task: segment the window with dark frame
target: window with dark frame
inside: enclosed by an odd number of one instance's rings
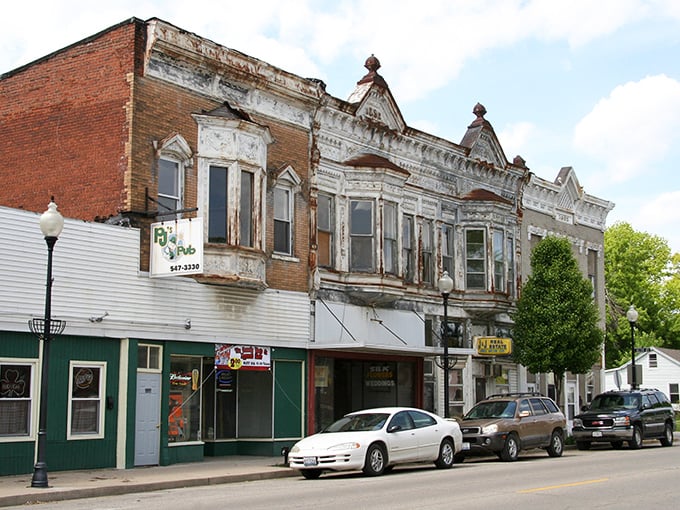
[[[239,211],[239,246],[253,247],[253,208],[254,204],[253,187],[253,174],[245,171],[241,171],[241,185]]]
[[[227,229],[228,225],[227,220],[228,194],[228,172],[226,167],[216,166],[211,166],[209,170],[209,200],[208,223],[208,243],[227,243]]]
[[[0,438],[30,436],[32,428],[33,383],[35,364],[3,359],[0,363]]]
[[[454,229],[452,225],[447,224],[443,224],[441,229],[442,235],[442,247],[441,245],[442,253],[442,267],[443,271],[447,271],[451,278],[454,278]]]
[[[504,245],[504,235],[502,231],[495,231],[493,235],[494,272],[494,290],[497,292],[506,292],[505,283],[505,268]]]

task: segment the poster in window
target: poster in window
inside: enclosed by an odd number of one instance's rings
[[[224,344],[215,344],[215,368],[225,370],[269,370],[271,366],[270,349],[267,347]]]

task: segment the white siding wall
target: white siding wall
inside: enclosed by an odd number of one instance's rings
[[[64,229],[54,248],[53,261],[52,317],[67,321],[64,334],[110,337],[228,343],[242,343],[274,346],[305,347],[309,338],[310,324],[309,299],[306,293],[273,290],[259,291],[201,284],[188,277],[149,278],[148,274],[139,272],[139,230],[70,219],[66,219]],[[0,329],[11,331],[28,331],[28,320],[44,315],[46,280],[47,247],[39,227],[39,214],[4,207],[0,207],[0,240],[3,254],[0,266]],[[91,322],[90,317],[101,316],[108,313],[100,322]],[[186,319],[191,320],[191,329],[184,328]]]

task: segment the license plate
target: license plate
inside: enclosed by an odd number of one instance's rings
[[[592,433],[592,437],[602,437],[602,432],[600,431],[593,431]]]
[[[463,442],[462,445],[462,450],[470,450],[470,443],[468,442]]]
[[[303,465],[307,467],[317,466],[318,464],[318,458],[316,457],[304,457],[303,461]]]

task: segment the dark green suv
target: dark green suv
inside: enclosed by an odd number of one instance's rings
[[[642,389],[638,390],[610,391],[596,396],[589,406],[584,406],[581,413],[574,418],[572,432],[578,449],[585,450],[593,443],[608,442],[615,448],[621,448],[625,440],[631,449],[640,449],[644,439],[658,439],[663,446],[672,446],[675,424],[673,408],[668,398],[663,392],[653,389]]]

